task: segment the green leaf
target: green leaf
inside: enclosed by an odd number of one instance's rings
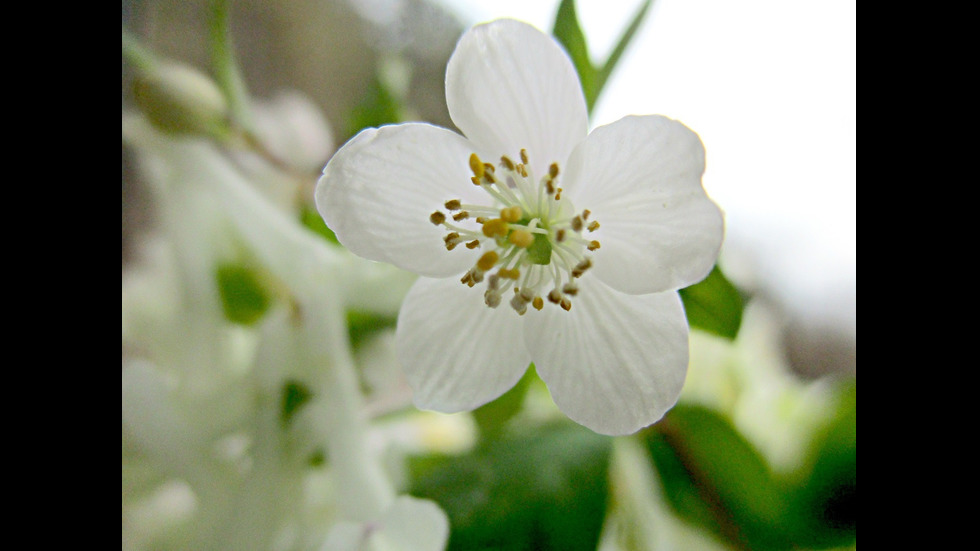
[[[514,387],[495,400],[476,409],[471,413],[480,430],[481,435],[485,440],[495,438],[501,434],[504,426],[516,414],[520,411],[529,386],[537,377],[533,364],[531,364],[527,371]]]
[[[703,526],[723,540],[740,549],[767,550],[789,549],[792,543],[782,526],[786,501],[784,493],[763,457],[733,426],[729,420],[708,408],[682,404],[677,406],[646,436],[650,451],[661,478],[667,498],[680,515],[692,522]]]
[[[588,50],[586,38],[578,21],[574,0],[562,0],[557,11],[552,33],[568,53],[579,76],[586,101],[588,112],[591,113],[600,94],[627,47],[634,37],[651,5],[653,0],[645,0],[618,41],[608,58],[600,67],[592,63]]]
[[[585,37],[577,18],[574,0],[562,0],[557,11],[552,34],[565,49],[572,61],[580,80],[590,113],[597,94],[595,82],[597,72],[591,61]]]
[[[287,381],[282,391],[280,419],[283,425],[287,425],[296,412],[312,398],[312,393],[306,386],[299,382],[295,381]]]
[[[245,264],[237,263],[226,263],[218,266],[216,276],[219,293],[226,318],[235,323],[246,325],[251,325],[258,321],[265,313],[271,304],[271,293],[264,284],[258,272]]]
[[[796,475],[791,492],[791,528],[799,545],[811,548],[822,548],[842,546],[852,544],[856,539],[856,382],[850,381],[841,387],[837,410],[832,421],[814,438],[808,460]]]
[[[412,495],[435,500],[449,516],[451,529],[448,551],[460,551],[473,549],[563,551],[592,551],[596,549],[605,516],[608,489],[607,476],[611,446],[611,439],[574,424],[563,422],[536,429],[530,433],[496,440],[468,455],[453,457],[424,458],[413,462]]]
[[[369,312],[354,310],[349,310],[346,314],[347,323],[351,346],[355,348],[361,344],[366,338],[382,330],[394,327],[397,321],[396,317],[392,316],[384,316]]]
[[[335,234],[326,224],[315,208],[305,205],[301,208],[300,221],[303,226],[317,234],[323,237],[328,241],[336,245],[340,244]]]
[[[359,104],[354,107],[347,121],[347,133],[352,136],[362,129],[369,127],[377,127],[387,124],[400,122],[402,110],[397,99],[384,84],[381,79],[376,77],[369,86]]]
[[[734,339],[737,335],[741,324],[745,301],[740,293],[716,265],[705,279],[694,285],[680,290],[680,295],[683,301],[687,317],[690,325],[725,338]]]

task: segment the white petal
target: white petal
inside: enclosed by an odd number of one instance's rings
[[[567,54],[550,36],[523,22],[504,19],[476,26],[463,35],[448,63],[446,77],[447,104],[453,122],[472,141],[480,146],[488,161],[495,163],[505,154],[517,160],[521,148],[527,148],[531,166],[537,176],[543,176],[552,162],[564,163],[577,143],[584,139],[588,131],[588,118],[585,101],[577,75]]]
[[[628,434],[657,421],[676,403],[685,378],[688,362],[688,326],[678,293],[670,292],[633,296],[620,293],[590,276],[585,276],[569,312],[548,305],[539,313],[543,318],[527,324],[526,339],[538,373],[546,383],[558,408],[573,420],[597,432],[612,435]]]
[[[679,289],[702,280],[715,263],[724,235],[723,217],[719,208],[706,194],[701,183],[704,166],[704,149],[698,136],[681,123],[661,116],[629,116],[609,125],[596,128],[574,152],[562,185],[577,209],[589,209],[601,228],[588,236],[599,241],[602,247],[595,253],[593,275],[621,292],[636,294]]]
[[[531,361],[522,336],[523,319],[504,303],[494,310],[484,305],[484,285],[469,288],[454,278],[435,280],[421,277],[409,291],[399,315],[396,333],[396,349],[410,385],[414,391],[414,402],[420,408],[449,413],[473,409],[496,398],[508,390],[521,378]]]
[[[328,163],[316,187],[315,198],[318,211],[343,245],[360,256],[373,260],[388,262],[407,270],[431,277],[443,277],[462,273],[475,262],[474,253],[464,248],[446,251],[443,239],[448,232],[444,227],[432,225],[429,216],[451,199],[462,199],[466,202],[486,199],[470,181],[469,156],[474,150],[466,139],[448,130],[420,122],[364,130],[342,147]]]

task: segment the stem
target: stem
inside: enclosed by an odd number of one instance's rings
[[[254,126],[249,104],[247,89],[239,71],[229,28],[229,2],[225,0],[213,0],[209,28],[209,43],[213,67],[218,84],[225,93],[234,121],[249,132],[253,132]]]

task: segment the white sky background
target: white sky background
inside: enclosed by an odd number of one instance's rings
[[[745,255],[755,264],[758,280],[772,287],[794,310],[856,330],[856,0],[789,1],[775,0],[655,0],[646,20],[605,88],[593,114],[594,125],[609,123],[629,114],[662,114],[683,122],[700,134],[708,152],[704,186],[726,213],[727,237],[721,263],[735,280],[743,270]],[[642,1],[638,0],[577,0],[578,12],[594,61],[604,58]],[[550,32],[558,0],[441,0],[469,24],[500,17],[516,17]]]

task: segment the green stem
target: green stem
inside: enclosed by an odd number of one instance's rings
[[[233,119],[238,125],[250,132],[254,129],[247,90],[236,60],[228,22],[230,9],[228,0],[215,0],[211,3],[212,8],[209,29],[209,43],[213,68],[217,82],[226,95]]]

